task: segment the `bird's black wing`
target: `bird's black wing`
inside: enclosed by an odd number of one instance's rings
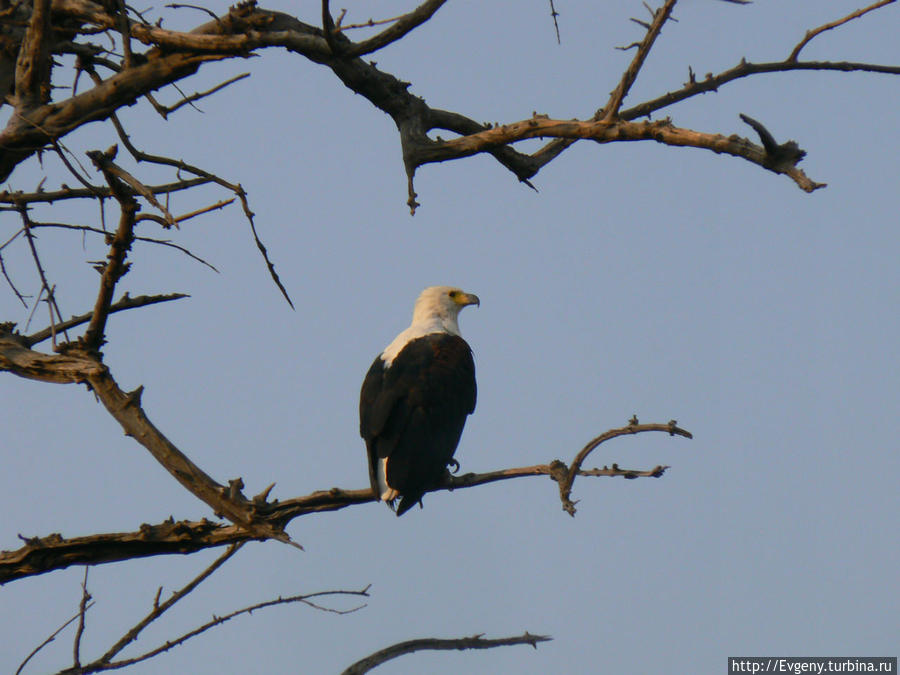
[[[360,431],[367,444],[371,483],[376,491],[375,465],[380,459],[388,458],[387,481],[389,486],[399,491],[402,498],[398,515],[418,501],[427,489],[439,483],[459,441],[467,415],[474,411],[476,400],[475,368],[471,350],[462,337],[446,334],[432,334],[410,341],[386,370],[380,357],[373,364],[363,383],[360,406]]]

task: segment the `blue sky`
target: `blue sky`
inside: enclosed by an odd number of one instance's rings
[[[127,654],[137,654],[218,614],[279,595],[372,585],[366,609],[343,617],[287,605],[239,619],[130,672],[335,672],[387,644],[410,638],[550,634],[554,642],[475,653],[420,653],[383,665],[377,673],[724,672],[728,655],[897,655],[900,360],[897,79],[889,76],[806,72],[748,78],[667,110],[677,126],[753,137],[738,113],[760,119],[780,141],[793,137],[809,153],[801,167],[828,188],[806,195],[789,180],[733,158],[646,143],[574,146],[535,178],[535,194],[488,157],[421,168],[415,182],[422,207],[409,217],[397,134],[392,121],[317,65],[271,50],[259,58],[210,66],[182,88],[191,93],[245,70],[253,76],[164,122],[140,105],[122,114],[136,145],[201,165],[246,187],[261,235],[298,310],[291,312],[270,281],[237,206],[184,225],[177,240],[218,267],[219,275],[170,250],[138,248],[122,288],[133,294],[181,291],[192,298],[111,317],[105,358],[123,389],[145,385],[143,403],[151,419],[192,459],[221,482],[242,475],[250,495],[277,480],[273,497],[286,498],[336,486],[361,489],[368,479],[357,415],[359,385],[372,359],[410,320],[413,300],[429,284],[454,284],[479,295],[483,304],[461,314],[461,329],[476,355],[480,399],[456,454],[464,472],[569,460],[591,437],[636,415],[644,422],[678,421],[695,440],[648,434],[614,441],[595,452],[588,465],[673,466],[661,480],[579,480],[577,517],[561,512],[555,483],[537,477],[428,497],[401,520],[374,503],[293,521],[288,530],[306,552],[273,543],[249,545]],[[612,49],[640,38],[641,4],[557,0],[563,44],[557,45],[546,2],[449,3],[409,38],[371,57],[432,104],[490,122],[516,121],[541,112],[557,118],[587,117],[605,101],[631,55]],[[2,445],[0,548],[18,548],[17,536],[127,531],[165,519],[212,517],[207,507],[183,489],[123,432],[84,388],[30,382],[0,377]],[[666,27],[626,105],[682,86],[689,66],[700,76],[749,61],[784,59],[806,30],[855,10],[854,2],[732,4],[686,0]],[[92,568],[89,583],[93,598],[82,652],[96,656],[149,610],[157,589],[182,586],[220,553],[211,551],[188,557],[163,557]],[[0,593],[5,622],[0,669],[13,670],[31,649],[78,610],[82,567],[4,585]],[[65,316],[88,311],[96,291],[99,242],[47,232],[39,244]],[[896,5],[814,39],[805,58],[899,63]],[[70,662],[71,631],[40,653],[29,672],[56,671]],[[95,123],[65,140],[75,153],[112,145],[113,132]],[[350,21],[400,14],[407,4],[350,4]],[[39,289],[25,254],[4,258],[28,293]],[[27,315],[9,292],[0,297],[0,317],[25,322]],[[36,164],[14,174],[9,186],[33,190],[39,174]],[[95,224],[95,208],[43,216]],[[174,27],[205,20],[164,9]],[[48,156],[49,187],[68,180]],[[300,18],[316,23],[317,3],[303,3]],[[175,211],[189,211],[201,202],[178,196]],[[294,2],[265,6],[297,13]]]

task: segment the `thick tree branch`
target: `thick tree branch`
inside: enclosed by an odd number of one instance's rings
[[[23,378],[58,384],[85,382],[91,375],[95,375],[105,370],[105,366],[84,354],[67,352],[51,355],[40,353],[29,348],[28,339],[12,333],[12,324],[0,324],[0,371],[7,371]]]
[[[45,537],[23,538],[25,545],[14,551],[0,551],[0,584],[81,564],[93,565],[164,554],[187,554],[210,548],[258,539],[241,527],[203,520],[199,521],[169,521],[156,525],[144,525],[136,532],[102,534],[66,539],[56,533]]]
[[[131,104],[147,93],[194,73],[203,62],[224,58],[214,54],[171,53],[164,55],[154,55],[145,63],[114,75],[92,89],[60,103],[50,103],[24,113],[17,111],[0,134],[0,182],[7,180],[17,165],[52,141],[61,137],[89,122],[106,119],[120,107]]]
[[[392,645],[376,652],[353,664],[344,671],[341,675],[361,675],[366,673],[385,662],[401,656],[423,650],[451,650],[490,649],[498,647],[528,644],[536,649],[538,643],[552,640],[551,636],[535,635],[525,632],[524,635],[504,638],[487,639],[481,634],[463,638],[451,639],[426,638],[406,641]]]
[[[591,140],[601,143],[650,140],[670,146],[706,149],[718,154],[727,154],[744,159],[776,173],[787,175],[805,191],[811,192],[824,185],[811,180],[793,163],[773,160],[764,147],[757,146],[744,138],[734,135],[728,137],[675,127],[668,119],[645,122],[556,120],[535,117],[530,119],[504,125],[459,138],[420,146],[410,153],[410,161],[415,166],[465,157],[527,139],[548,137]]]
[[[50,0],[32,0],[32,12],[17,60],[15,75],[15,106],[18,112],[25,112],[49,100],[50,92],[51,57],[51,23]]]
[[[87,374],[86,381],[108,411],[120,424],[127,434],[143,445],[174,478],[193,494],[213,508],[215,512],[248,530],[254,537],[275,539],[286,543],[290,543],[290,537],[280,528],[255,517],[256,505],[246,500],[234,486],[228,488],[216,482],[196,465],[162,434],[152,423],[143,411],[140,402],[142,386],[129,394],[121,390],[107,369],[103,369]],[[76,346],[71,350],[77,353],[84,353],[83,349]]]
[[[67,539],[58,534],[27,539],[21,549],[0,553],[0,584],[64,568],[76,564],[98,564],[156,555],[193,553],[205,549],[244,541],[270,538],[266,534],[241,526],[215,523],[204,519],[200,521],[169,521],[156,525],[143,525],[137,532],[100,534]],[[547,464],[505,469],[483,473],[469,473],[459,476],[447,475],[443,484],[428,491],[450,491],[480,486],[499,481],[534,476],[548,476],[559,484],[561,496],[565,484],[567,499],[571,489],[570,474],[587,477],[615,477],[629,479],[662,476],[668,467],[660,465],[647,470],[624,469],[614,463],[599,469],[582,469],[581,465],[591,450],[605,440],[618,436],[650,431],[664,431],[689,437],[689,433],[670,424],[639,425],[610,430],[590,443],[574,460],[571,468],[558,459]],[[371,489],[348,490],[333,488],[290,499],[266,502],[267,491],[249,502],[253,509],[254,523],[267,525],[279,533],[295,518],[309,514],[340,510],[352,506],[377,501]]]

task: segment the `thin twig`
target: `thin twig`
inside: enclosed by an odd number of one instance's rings
[[[109,198],[113,196],[111,190],[107,187],[101,187],[91,186],[90,189],[80,189],[67,187],[54,191],[26,193],[20,192],[9,193],[5,192],[0,193],[0,203],[15,204],[22,203],[26,204],[35,203],[51,203],[57,201],[72,199],[80,199]],[[203,177],[197,177],[189,179],[176,181],[176,182],[157,185],[147,187],[154,195],[167,194],[210,183],[211,179]]]
[[[169,240],[143,236],[135,236],[133,240],[137,241],[150,243],[176,249],[191,258],[218,273],[218,269],[209,262],[192,252],[188,249]],[[84,225],[75,225],[67,223],[32,222],[31,229],[48,228],[52,228],[67,229],[106,236],[110,233],[102,229]]]
[[[560,32],[558,22],[558,17],[560,16],[556,9],[554,4],[554,0],[549,0],[550,2],[551,16],[553,20],[554,25],[558,44],[561,44]]]
[[[96,186],[94,186],[74,167],[67,157],[66,153],[72,154],[65,145],[61,143],[58,139],[50,139],[55,151],[60,158],[64,165],[70,172],[88,191],[94,197],[102,197],[101,193]],[[77,158],[73,156],[76,162],[80,164]],[[84,171],[83,167],[80,168]]]
[[[787,61],[795,62],[800,52],[810,41],[823,32],[833,29],[862,16],[869,12],[897,1],[895,0],[881,0],[869,6],[855,11],[842,18],[818,27],[812,30],[807,31],[804,38],[797,44],[787,59]]]
[[[168,8],[178,9],[185,8],[194,9],[205,13],[212,17],[215,21],[221,24],[221,20],[219,18],[217,14],[207,8],[201,6],[189,4],[168,4],[164,6]]]
[[[364,22],[352,24],[343,25],[342,21],[346,10],[342,10],[342,13],[335,22],[335,28],[341,31],[352,30],[371,27],[393,23],[404,17],[406,15],[400,15],[385,19],[375,20],[371,18]]]
[[[85,627],[85,622],[87,607],[91,597],[88,591],[87,586],[88,572],[90,568],[86,564],[82,586],[82,596],[79,607],[79,619],[73,646],[73,666],[76,668],[80,667],[80,652],[81,642]]]
[[[55,640],[56,636],[81,616],[81,611],[79,613],[73,616],[64,623],[58,628],[40,644],[34,648],[18,667],[14,675],[20,675],[27,664],[36,654],[46,646]],[[90,609],[95,603],[91,602],[85,606],[85,610]]]
[[[42,289],[47,295],[47,301],[50,308],[51,330],[51,335],[54,347],[56,346],[54,309],[59,320],[62,321],[62,316],[55,298],[54,290],[56,286],[51,286],[48,282],[36,248],[35,238],[31,230],[31,221],[26,208],[23,204],[20,209],[20,213],[23,223],[25,235],[29,245],[35,265],[42,283]],[[40,300],[40,294],[35,302],[35,308]],[[68,342],[68,335],[64,332],[65,337]]]
[[[27,309],[28,305],[23,296],[17,289],[7,271],[2,254],[2,247],[0,247],[0,271],[1,271],[8,284],[25,309]],[[21,229],[15,236],[16,236],[23,231]]]
[[[234,202],[236,198],[230,198],[232,199],[222,200],[213,204],[172,218],[174,223],[178,224],[200,215],[221,209]],[[151,220],[168,228],[168,222],[165,218],[151,214],[142,214],[136,217],[136,221]]]
[[[109,307],[108,314],[111,314],[129,309],[185,298],[191,296],[181,293],[175,293],[151,296],[145,295],[131,297],[126,293],[121,299]],[[52,329],[49,327],[22,338],[23,343],[30,347],[50,338]],[[60,323],[56,329],[67,329],[89,322],[94,312],[89,312],[69,319]]]
[[[160,106],[159,111],[165,120],[168,115],[187,104],[193,104],[193,102],[206,97],[221,90],[233,83],[246,78],[250,76],[250,73],[242,73],[219,84],[212,88],[202,92],[196,92],[192,95],[183,97],[179,102],[171,106]]]
[[[201,583],[211,575],[236,553],[243,546],[243,542],[232,545],[203,571],[182,588],[175,592],[164,603],[156,603],[152,610],[140,621],[129,630],[94,663],[100,664],[109,664],[112,658],[138,637],[143,630],[179,601],[190,593]]]
[[[267,266],[270,276],[293,310],[294,306],[275,269],[274,263],[269,259],[267,250],[260,239],[256,230],[253,213],[249,206],[246,192],[240,184],[233,184],[216,175],[180,160],[176,160],[166,157],[145,153],[134,146],[116,114],[111,114],[110,119],[117,131],[119,137],[123,144],[136,161],[146,161],[157,164],[171,166],[181,170],[187,171],[231,190],[241,202],[243,211],[250,226],[254,241]]]
[[[299,595],[266,601],[234,611],[228,614],[216,617],[204,624],[175,639],[167,641],[162,645],[136,657],[124,660],[108,663],[107,668],[123,668],[152,658],[179,645],[196,636],[243,614],[249,614],[261,609],[284,604],[301,603],[318,610],[343,615],[353,613],[368,606],[364,604],[345,610],[340,610],[324,606],[311,601],[311,598],[338,595],[348,595],[369,597],[369,586],[359,591],[338,590],[334,591],[322,591],[303,595]]]

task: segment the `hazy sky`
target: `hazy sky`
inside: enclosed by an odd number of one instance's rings
[[[644,422],[678,421],[695,440],[648,434],[614,441],[597,451],[587,465],[673,466],[661,480],[577,480],[575,519],[561,511],[556,484],[541,477],[434,495],[399,520],[375,503],[293,521],[288,530],[306,552],[274,543],[250,544],[125,654],[134,655],[233,609],[282,595],[372,585],[366,609],[343,617],[295,605],[261,611],[210,632],[131,673],[334,673],[376,649],[417,636],[552,634],[552,643],[479,652],[419,653],[383,665],[379,673],[721,673],[729,655],[897,655],[898,647],[900,293],[898,211],[900,78],[888,76],[810,72],[757,76],[668,109],[677,126],[755,138],[738,113],[762,120],[780,141],[796,139],[809,154],[801,167],[828,188],[806,195],[789,180],[732,157],[647,143],[574,146],[537,176],[535,194],[489,157],[428,166],[416,177],[421,209],[412,219],[394,123],[320,66],[271,49],[258,58],[208,66],[182,89],[197,91],[247,69],[253,76],[164,122],[140,105],[122,115],[137,146],[204,166],[247,188],[261,235],[298,310],[292,312],[272,285],[238,206],[184,225],[177,240],[219,268],[219,275],[172,250],[139,246],[121,290],[136,294],[182,291],[192,298],[111,317],[105,359],[124,390],[144,385],[143,403],[151,419],[199,465],[221,482],[241,475],[251,495],[277,480],[272,497],[287,498],[334,486],[356,489],[368,484],[357,416],[359,385],[374,356],[409,322],[414,298],[428,284],[454,284],[479,295],[482,304],[461,314],[461,330],[475,351],[480,395],[456,456],[465,472],[570,460],[588,439],[637,415]],[[537,112],[560,118],[587,117],[604,102],[632,54],[613,49],[641,38],[642,4],[556,0],[563,43],[557,46],[547,2],[451,2],[407,39],[371,57],[433,105],[494,123],[521,120]],[[32,382],[0,376],[2,445],[0,549],[19,548],[18,536],[134,531],[144,522],[212,517],[209,508],[183,489],[81,388]],[[729,3],[685,0],[666,27],[626,105],[681,87],[690,66],[701,77],[748,60],[782,60],[806,31],[860,7],[851,1]],[[93,567],[83,660],[97,656],[149,610],[159,585],[167,592],[186,583],[222,551]],[[28,652],[77,611],[83,568],[73,568],[0,587],[0,670],[11,673]],[[38,244],[66,317],[92,307],[98,278],[88,262],[106,255],[99,242],[45,231]],[[803,53],[806,58],[900,63],[897,5],[816,38]],[[71,627],[33,661],[29,673],[53,671],[71,664]],[[116,141],[110,128],[93,125],[64,140],[76,154]],[[29,294],[40,288],[24,248],[3,251],[9,269]],[[348,21],[394,16],[411,3],[348,4]],[[97,224],[97,209],[61,209],[34,217]],[[261,3],[318,22],[319,3]],[[3,290],[0,317],[25,323],[28,312]],[[207,20],[199,12],[163,10],[170,26],[188,26]],[[9,188],[35,189],[37,162],[14,173]],[[50,188],[71,180],[46,156]],[[178,196],[173,211],[188,212],[201,202]],[[3,241],[18,223],[7,214],[0,219]],[[162,174],[128,163],[147,181]],[[44,327],[43,308],[30,329]]]

